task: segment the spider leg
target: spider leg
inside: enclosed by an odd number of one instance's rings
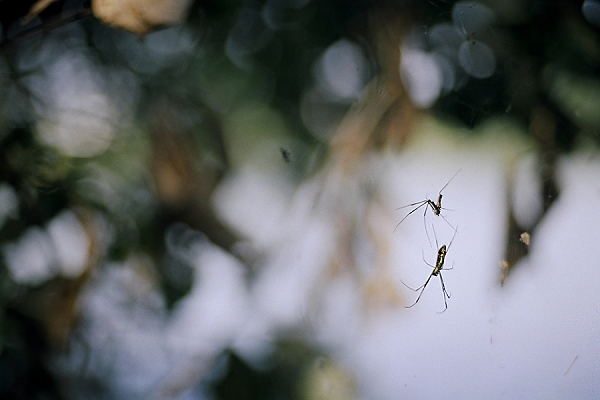
[[[405,306],[405,308],[410,308],[417,304],[427,285],[433,275],[434,274],[430,274],[430,275],[426,281],[422,286],[421,293],[420,291],[419,295],[413,304],[409,306]]]
[[[453,236],[451,240],[448,245],[447,250],[449,250],[451,245],[452,244],[454,239],[457,232],[457,228],[453,228],[454,230],[455,231]]]
[[[431,242],[430,237],[428,233],[426,222],[426,216],[428,209],[428,208],[426,205],[423,218],[424,226],[427,238],[431,248]],[[428,199],[426,204],[430,206],[435,213],[435,204],[429,200]]]
[[[436,248],[439,249],[439,244],[437,240],[437,236],[434,225],[432,222],[431,226],[432,224],[432,232],[433,230],[436,246]]]
[[[440,213],[439,215],[443,218],[446,223],[455,231],[456,231],[456,227],[455,229],[444,216]],[[444,210],[446,210],[445,208]]]
[[[441,285],[443,290],[444,295],[449,299],[451,296],[447,291],[445,287],[445,285],[440,271],[439,277],[440,276]]]
[[[462,168],[458,170],[450,179],[440,190],[439,193],[440,195],[441,193],[448,185],[454,178],[462,169]]]
[[[428,200],[425,200],[421,201],[409,204],[395,209],[395,210],[399,210],[405,208],[417,205],[422,206],[423,204],[428,202]]]
[[[423,260],[426,264],[432,268],[436,268],[425,260],[423,249],[422,251],[422,256]]]
[[[395,233],[395,232],[400,224],[409,216],[424,205],[427,204],[427,200],[420,202],[411,204],[397,209],[396,210],[407,207],[412,206],[417,204],[421,204],[412,210],[398,223],[394,229],[393,233]]]
[[[401,279],[401,281],[404,285],[405,286],[411,290],[416,291],[420,290],[421,288],[422,290],[423,285],[422,285],[417,288],[413,288],[409,286],[404,282]]]
[[[454,261],[452,265],[450,268],[442,268],[442,270],[452,270],[453,269]]]
[[[435,311],[439,314],[440,314],[446,311],[448,307],[446,298],[450,298],[450,294],[446,291],[442,276],[440,271],[439,275],[441,283],[443,293],[444,297],[443,295],[445,306],[445,307],[443,311],[439,312]]]

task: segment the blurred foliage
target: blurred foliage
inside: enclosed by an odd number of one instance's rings
[[[260,142],[270,138],[280,142],[267,160],[277,159],[299,179],[313,172],[324,159],[329,137],[311,130],[301,112],[303,98],[315,84],[315,64],[332,43],[344,38],[357,44],[370,64],[370,79],[380,72],[372,28],[383,24],[381,15],[398,16],[412,29],[425,34],[435,23],[449,23],[454,1],[370,1],[364,0],[308,1],[229,1],[193,2],[186,24],[156,31],[143,38],[105,25],[92,18],[88,1],[55,1],[25,24],[21,22],[35,2],[0,2],[0,181],[12,188],[18,200],[18,213],[7,216],[0,228],[0,248],[17,241],[32,227],[44,227],[65,209],[94,215],[88,222],[80,218],[90,242],[96,243],[76,277],[55,273],[41,284],[15,281],[4,257],[0,266],[0,398],[61,398],[59,378],[49,372],[43,357],[62,347],[77,316],[74,306],[79,290],[63,290],[66,286],[79,288],[106,261],[124,260],[133,253],[146,253],[156,260],[162,290],[170,308],[189,291],[192,273],[190,266],[168,252],[164,234],[176,223],[186,223],[249,265],[253,262],[233,249],[241,237],[219,220],[211,208],[210,197],[226,172],[251,161]],[[471,127],[496,116],[513,118],[530,128],[533,114],[542,106],[555,124],[548,137],[538,137],[539,150],[552,157],[583,143],[598,143],[600,126],[596,110],[600,93],[600,28],[584,20],[578,1],[525,1],[485,2],[497,16],[490,36],[485,38],[498,60],[494,74],[485,79],[469,79],[465,85],[439,97],[431,110],[439,116]],[[299,375],[298,366],[288,360],[283,367],[258,372],[232,354],[227,375],[214,389],[218,398],[294,398],[293,390],[276,388],[282,381]],[[64,336],[48,338],[48,308],[31,305],[49,301],[57,291],[69,297]],[[350,107],[352,102],[323,100],[323,106],[332,117],[332,127]]]
[[[281,359],[277,360],[271,368],[265,368],[263,371],[253,368],[233,353],[228,356],[226,375],[214,385],[214,390],[217,398],[225,400],[228,399],[240,399],[238,400],[285,398],[290,399],[297,397],[297,390],[296,386],[298,381],[302,365],[298,359],[290,360],[285,361]]]

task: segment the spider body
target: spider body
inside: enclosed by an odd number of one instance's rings
[[[455,232],[448,246],[444,245],[438,248],[435,266],[427,262],[423,253],[423,261],[433,269],[425,283],[417,288],[413,288],[407,285],[402,281],[405,286],[414,291],[421,291],[414,303],[405,308],[410,308],[417,304],[426,287],[433,276],[439,276],[441,284],[445,306],[444,310],[438,313],[443,313],[448,308],[446,300],[450,298],[450,294],[446,290],[441,271],[453,269],[453,267],[449,268],[444,268],[445,258],[457,232],[455,228]],[[432,225],[432,227],[435,236],[435,230]],[[437,245],[437,237],[436,239],[436,247]]]

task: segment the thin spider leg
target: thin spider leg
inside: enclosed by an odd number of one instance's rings
[[[447,309],[447,302],[445,298],[444,297],[445,307],[442,311],[436,311],[436,313],[440,314],[444,313]]]
[[[430,246],[431,248],[431,242],[430,237],[428,233],[426,222],[426,214],[429,208],[426,207],[423,218],[425,232]],[[433,207],[432,203],[429,200],[427,204],[431,207]]]
[[[395,233],[395,232],[400,224],[409,216],[424,205],[428,204],[428,200],[426,200],[421,202],[410,204],[412,205],[407,205],[410,206],[415,205],[421,203],[421,204],[412,210],[398,223],[394,229],[393,233]],[[405,207],[400,207],[403,208]]]
[[[436,244],[436,248],[439,249],[439,244],[437,240],[437,236],[434,225],[432,222],[432,229],[434,233],[435,242]]]
[[[450,247],[452,244],[457,232],[457,231],[458,226],[457,228],[453,228],[455,232],[454,233],[452,238],[449,244],[448,243],[447,251],[449,251]]]
[[[423,260],[426,264],[432,268],[436,269],[434,268],[436,267],[432,265],[425,260],[424,253],[422,249],[422,256]]]
[[[442,194],[441,193],[448,185],[454,178],[462,169],[462,168],[458,170],[450,179],[440,190],[438,194]]]
[[[441,273],[441,271],[439,275],[442,287],[444,298],[445,307],[443,311],[439,312],[435,311],[439,314],[440,314],[446,311],[448,307],[447,304],[447,299],[445,298],[450,298],[450,296],[447,292],[445,288],[445,287]]]
[[[417,291],[419,290],[424,286],[422,285],[417,288],[416,289],[411,287],[401,280],[401,281],[404,285],[405,286],[410,289],[414,291]]]
[[[412,305],[404,307],[406,308],[410,308],[417,304],[427,285],[433,275],[433,272],[428,278],[424,284],[423,283],[421,291],[420,293],[416,300]]]
[[[448,293],[445,287],[445,286],[441,272],[439,274],[442,288],[444,295],[449,299],[451,296],[452,295]]]
[[[395,209],[395,210],[399,210],[405,208],[413,206],[418,204],[419,205],[415,210],[419,208],[430,200],[424,200],[422,201],[421,201],[409,204]]]
[[[452,270],[453,269],[454,261],[452,265],[450,268],[442,268],[442,270]]]
[[[452,229],[456,231],[456,227],[455,229],[444,216],[441,213],[439,214],[443,219]]]

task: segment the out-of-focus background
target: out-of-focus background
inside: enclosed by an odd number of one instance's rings
[[[600,240],[600,1],[540,0],[477,1],[275,0],[254,1],[128,0],[0,1],[0,397],[14,399],[225,399],[596,398],[600,395],[600,285],[597,251]]]

